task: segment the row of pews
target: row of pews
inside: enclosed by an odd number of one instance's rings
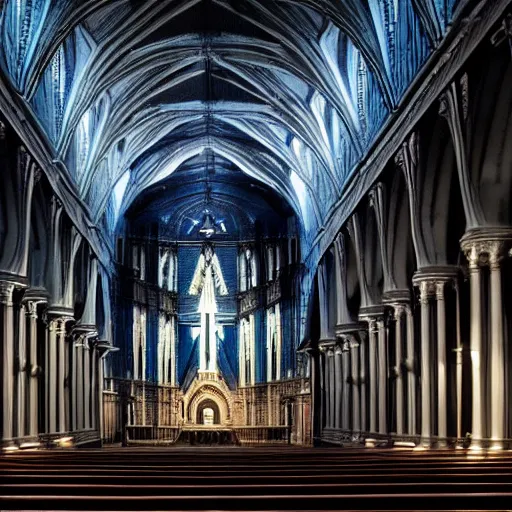
[[[105,448],[101,450],[64,450],[9,453],[0,456],[0,510],[49,510],[293,510],[512,510],[512,453],[475,453],[463,451],[421,451],[384,449],[269,447],[218,447],[175,447]]]

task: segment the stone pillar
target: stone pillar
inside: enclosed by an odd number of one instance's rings
[[[368,430],[367,419],[367,377],[366,372],[367,350],[367,343],[368,337],[366,331],[360,330],[359,332],[360,344],[359,348],[360,352],[360,366],[359,364],[360,371],[359,376],[361,404],[361,432],[365,432]]]
[[[84,413],[84,429],[91,429],[91,353],[90,344],[88,339],[86,339],[83,346],[84,354],[84,397],[83,401]]]
[[[38,408],[39,410],[38,395],[40,370],[37,357],[37,330],[38,314],[37,309],[38,301],[29,300],[26,304],[27,328],[27,338],[29,349],[29,358],[27,371],[29,376],[29,410],[28,435],[32,438],[37,437],[38,433]]]
[[[445,282],[439,280],[436,284],[437,318],[437,395],[438,417],[438,430],[437,434],[443,447],[446,445],[447,429],[447,358],[446,335],[446,316],[445,293]]]
[[[16,423],[17,427],[16,438],[24,438],[26,434],[27,404],[27,357],[26,334],[26,309],[23,302],[19,307],[17,322],[18,326],[18,334],[16,342],[17,356],[16,372],[17,374],[17,412],[17,419]]]
[[[48,433],[52,434],[57,432],[57,396],[58,392],[57,387],[57,338],[58,322],[55,318],[48,321],[48,364],[46,369],[46,373],[48,396],[48,408],[47,412],[48,416]]]
[[[424,446],[430,445],[432,434],[432,389],[436,390],[436,399],[433,409],[437,411],[437,435],[440,439],[440,446],[445,445],[447,435],[448,409],[447,396],[448,392],[447,379],[447,343],[445,289],[447,283],[456,282],[458,271],[457,267],[444,266],[446,267],[426,267],[418,271],[413,278],[413,283],[420,288],[421,318],[421,390],[422,412],[421,437]],[[437,382],[431,383],[432,362],[437,369]],[[432,325],[431,315],[434,311],[432,301],[436,301],[435,308],[437,319],[435,326]],[[437,347],[437,361],[432,361],[430,355],[436,343]]]
[[[420,288],[421,320],[421,438],[423,446],[430,446],[431,432],[431,382],[430,373],[431,369],[430,348],[431,337],[430,328],[430,300],[432,288],[428,281],[420,281]]]
[[[2,385],[2,398],[3,402],[2,407],[3,415],[2,440],[5,447],[12,443],[14,420],[14,406],[13,402],[14,398],[14,325],[13,302],[13,294],[15,286],[13,283],[0,281],[1,336],[3,354],[2,369],[3,380]]]
[[[66,390],[66,352],[65,348],[66,338],[66,323],[63,319],[58,323],[57,334],[58,364],[58,381],[57,379],[58,402],[59,432],[63,433],[67,431],[66,424],[66,396],[65,398]]]
[[[501,262],[504,255],[512,245],[512,228],[495,227],[474,229],[466,233],[460,243],[469,263],[471,298],[471,334],[470,338],[472,369],[473,399],[472,434],[472,447],[479,448],[486,433],[485,428],[486,412],[483,404],[490,400],[490,410],[489,433],[491,440],[491,449],[502,449],[507,430],[505,401],[506,393],[506,371],[503,308]],[[481,355],[483,351],[483,337],[484,321],[490,326],[487,350],[492,370],[489,379],[481,366]],[[490,276],[488,290],[483,290],[481,271],[481,265],[489,265]],[[490,307],[490,318],[486,318],[486,311],[482,304],[483,294],[487,291]],[[487,387],[491,396],[484,396],[484,391]]]
[[[506,423],[505,416],[506,412],[505,401],[506,392],[505,367],[504,329],[503,316],[502,280],[500,265],[504,247],[502,242],[497,241],[489,244],[490,288],[491,330],[490,345],[490,353],[492,373],[490,390],[491,396],[491,424],[490,433],[492,449],[503,449],[503,440],[506,436]]]
[[[359,316],[361,321],[367,322],[369,336],[368,340],[369,348],[369,378],[370,398],[369,403],[370,415],[370,432],[383,434],[387,434],[387,334],[384,319],[384,314],[385,310],[383,305],[377,305],[361,308]]]
[[[343,389],[342,358],[342,351],[341,346],[337,345],[334,353],[335,373],[335,419],[334,424],[335,428],[340,429],[342,424],[342,395]]]
[[[387,422],[387,385],[388,381],[387,374],[387,333],[384,319],[381,317],[377,319],[378,341],[378,380],[379,424],[379,433],[384,434],[388,433]]]
[[[319,348],[318,363],[320,391],[319,394],[320,399],[319,410],[320,420],[319,424],[320,430],[320,434],[324,427],[326,415],[325,406],[325,348],[321,346]]]
[[[480,252],[479,247],[475,244],[463,244],[463,249],[469,262],[470,298],[470,339],[472,390],[472,448],[481,448],[484,435],[483,394],[483,380],[481,364],[482,351],[483,347],[482,336],[482,284],[480,264]]]
[[[370,432],[375,434],[378,430],[377,421],[377,346],[378,334],[376,322],[374,319],[369,319],[369,380],[370,394],[369,401],[370,423]]]
[[[329,370],[330,374],[329,383],[329,389],[330,411],[330,428],[335,428],[336,411],[335,390],[336,384],[335,361],[335,349],[333,346],[329,348]]]
[[[395,390],[396,394],[395,400],[396,406],[396,434],[400,436],[404,433],[404,384],[402,372],[402,364],[403,356],[402,351],[403,329],[402,325],[404,316],[404,308],[402,304],[393,305],[395,325],[395,366],[396,386]]]
[[[97,391],[98,385],[98,354],[95,342],[90,346],[91,364],[91,383],[90,390],[91,388],[90,405],[90,426],[92,429],[99,430],[98,425],[98,404],[97,406],[98,395]]]
[[[350,385],[351,380],[350,378],[351,374],[350,369],[350,353],[348,345],[345,341],[343,345],[342,358],[343,391],[342,406],[342,429],[346,431],[351,430],[351,424],[350,419],[351,415],[350,410]]]
[[[406,306],[405,310],[406,316],[406,358],[407,380],[407,394],[408,400],[407,409],[408,413],[407,422],[407,433],[413,436],[417,434],[416,415],[417,398],[416,395],[416,382],[415,359],[414,322],[412,311],[410,307]]]
[[[352,408],[353,412],[352,423],[352,430],[356,433],[361,433],[361,408],[359,382],[359,344],[354,336],[350,335],[347,340],[349,345],[351,357],[351,371],[352,393]]]
[[[79,337],[75,345],[76,355],[76,387],[74,392],[75,400],[74,404],[76,421],[76,429],[80,430],[84,428],[84,375],[83,371],[84,363],[84,349],[83,345],[85,342],[85,335],[83,334],[79,336]]]

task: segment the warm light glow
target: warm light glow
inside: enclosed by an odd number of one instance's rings
[[[400,441],[398,441],[394,443],[394,447],[400,447],[413,448],[416,446],[414,442]]]
[[[41,447],[39,442],[24,442],[26,443],[22,443],[20,446],[21,449],[28,449]]]

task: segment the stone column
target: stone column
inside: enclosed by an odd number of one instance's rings
[[[58,319],[50,319],[48,322],[48,364],[46,369],[46,373],[48,396],[48,408],[47,412],[48,416],[48,431],[52,434],[57,432],[57,358],[57,341]]]
[[[361,410],[361,432],[365,432],[368,430],[367,419],[367,391],[366,393],[367,381],[366,368],[367,352],[366,348],[367,342],[367,332],[360,330],[359,332],[360,344],[359,348],[360,352],[360,366],[359,364],[360,371],[359,376],[360,388]]]
[[[319,396],[320,398],[320,409],[319,407],[320,421],[319,423],[320,427],[320,434],[324,427],[324,422],[326,417],[325,404],[326,400],[325,399],[325,348],[321,346],[319,348],[318,363],[320,390]]]
[[[482,337],[482,285],[480,263],[480,249],[477,244],[469,243],[465,245],[463,241],[463,249],[469,262],[470,296],[470,339],[472,386],[472,448],[481,448],[484,434],[484,420],[482,403],[483,401],[483,383],[481,363],[481,359],[483,346]]]
[[[446,446],[447,428],[447,359],[446,336],[446,316],[445,293],[445,282],[439,280],[436,284],[437,318],[437,376],[438,380],[437,391],[438,417],[438,435],[442,446]]]
[[[335,395],[335,423],[334,421],[335,428],[340,429],[342,424],[342,392],[343,388],[342,359],[342,349],[338,344],[335,349],[334,355],[335,369],[335,380],[336,384]]]
[[[378,334],[376,322],[373,318],[368,321],[369,327],[369,376],[370,398],[369,402],[370,416],[370,432],[375,434],[378,430],[377,421],[377,346]]]
[[[83,401],[84,413],[84,429],[90,429],[91,427],[91,360],[91,353],[90,344],[88,339],[86,339],[83,346],[84,354],[84,397]]]
[[[491,365],[492,369],[490,390],[491,396],[491,428],[490,433],[492,444],[491,449],[503,449],[503,440],[506,436],[506,423],[505,416],[506,412],[505,401],[506,394],[504,333],[502,287],[502,281],[500,265],[504,247],[502,242],[496,241],[489,244],[490,290],[491,328],[490,351]]]
[[[430,282],[424,280],[420,282],[421,323],[421,438],[423,446],[430,446],[431,432],[431,387],[430,368],[431,364],[430,353],[430,299],[432,291],[432,287]]]
[[[388,380],[387,375],[387,334],[384,320],[382,317],[377,320],[378,340],[378,364],[379,386],[378,392],[379,410],[379,433],[386,434],[388,430],[387,427],[387,384]]]
[[[335,402],[335,364],[334,357],[335,359],[334,347],[329,347],[328,351],[329,371],[329,427],[334,429],[335,425],[335,411],[336,407]]]
[[[68,432],[70,427],[69,420],[69,392],[68,361],[69,349],[67,346],[67,332],[66,327],[68,322],[74,319],[71,317],[63,317],[59,319],[56,333],[58,346],[58,379],[57,383],[58,395],[59,432],[63,433]]]
[[[0,306],[2,319],[1,326],[2,330],[1,335],[1,340],[3,347],[3,354],[2,369],[3,381],[2,398],[3,402],[2,407],[3,415],[2,440],[5,447],[12,443],[14,418],[14,406],[13,402],[14,398],[14,327],[13,300],[14,284],[0,280]]]
[[[91,364],[91,383],[90,412],[91,416],[90,421],[90,426],[92,429],[99,430],[98,425],[98,403],[97,405],[98,395],[97,391],[98,385],[98,353],[95,342],[90,346]]]
[[[360,400],[359,377],[359,344],[354,336],[348,336],[348,340],[350,350],[351,358],[352,394],[353,417],[352,424],[352,430],[356,433],[361,433],[361,405]]]
[[[414,336],[414,324],[413,315],[410,307],[406,306],[405,308],[406,318],[406,358],[407,380],[407,396],[408,400],[407,409],[408,413],[407,424],[407,433],[413,436],[417,434],[416,417],[416,404],[417,400],[416,393],[416,382]]]
[[[395,357],[396,393],[395,401],[396,405],[396,431],[397,435],[402,435],[404,432],[404,385],[402,371],[402,361],[403,357],[402,352],[402,342],[403,338],[402,327],[402,323],[404,316],[404,308],[402,304],[393,305],[395,325]]]
[[[19,307],[17,322],[18,326],[18,334],[16,342],[17,354],[17,362],[16,366],[17,380],[17,423],[17,429],[16,438],[24,438],[26,434],[27,404],[27,357],[26,334],[26,309],[23,302]]]
[[[76,388],[74,392],[75,400],[74,404],[76,421],[76,429],[80,430],[84,428],[84,375],[83,371],[84,361],[84,352],[83,345],[85,342],[85,335],[81,333],[75,345],[76,355]]]
[[[38,411],[39,407],[38,398],[38,394],[40,370],[37,357],[37,330],[38,314],[37,310],[38,302],[30,300],[26,302],[27,330],[27,335],[29,347],[29,360],[28,364],[29,384],[29,409],[28,434],[32,439],[38,436]]]
[[[506,436],[506,410],[504,406],[506,393],[506,372],[502,290],[501,261],[505,253],[512,245],[512,228],[500,227],[472,229],[465,234],[461,241],[461,248],[465,253],[469,263],[470,286],[471,294],[470,343],[472,367],[472,448],[480,448],[485,434],[485,413],[484,406],[486,399],[484,392],[486,380],[489,388],[490,413],[489,432],[492,449],[503,449],[503,440]],[[490,331],[488,337],[488,350],[492,371],[488,381],[481,363],[483,348],[483,331],[486,321],[490,320]],[[483,286],[481,272],[481,265],[490,265],[490,278],[488,288],[490,307],[490,318],[487,319],[482,303]]]
[[[342,429],[346,431],[351,430],[350,413],[350,366],[350,353],[348,345],[345,341],[343,345],[342,358],[343,391],[342,408]]]

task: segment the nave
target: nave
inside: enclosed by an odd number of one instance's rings
[[[507,508],[512,500],[512,454],[505,452],[489,455],[470,454],[465,451],[424,451],[348,448],[338,449],[285,447],[245,448],[146,448],[142,448],[15,453],[0,459],[0,470],[4,477],[1,486],[0,504],[2,509],[75,510],[427,510],[497,510]]]

